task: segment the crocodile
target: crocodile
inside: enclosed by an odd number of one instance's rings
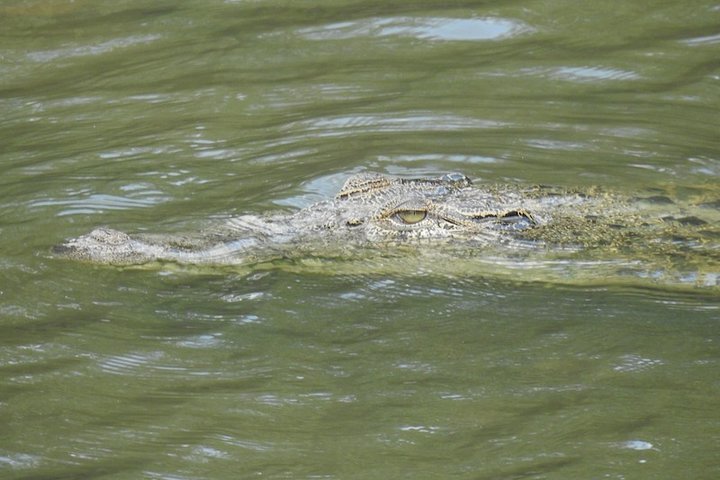
[[[596,187],[582,189],[504,184],[475,184],[464,174],[454,173],[432,178],[407,178],[374,173],[353,174],[334,197],[294,212],[235,216],[191,234],[124,233],[104,226],[55,246],[52,251],[58,256],[100,264],[126,266],[170,263],[183,265],[252,267],[280,262],[314,265],[323,260],[356,260],[356,265],[390,264],[389,259],[405,258],[395,269],[403,272],[411,256],[423,270],[460,271],[472,264],[499,266],[506,273],[522,277],[541,267],[554,275],[589,278],[606,275],[670,279],[677,282],[708,286],[720,286],[720,202],[714,200],[712,187],[689,189],[678,200],[663,192],[649,192],[644,195],[624,195]]]

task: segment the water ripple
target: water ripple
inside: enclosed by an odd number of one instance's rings
[[[132,371],[135,371],[164,357],[164,353],[157,351],[159,352],[139,353],[133,353],[109,357],[100,362],[101,369],[106,372],[116,374],[126,374]]]
[[[54,199],[52,198],[31,202],[29,207],[65,206],[67,207],[56,214],[59,216],[101,213],[111,210],[126,210],[130,209],[151,207],[167,201],[168,197],[160,194],[160,192],[155,191],[153,192],[146,192],[147,196],[140,198],[133,198],[122,196],[103,194],[89,194],[83,198],[63,199]]]
[[[27,54],[27,58],[32,61],[43,63],[52,61],[63,58],[100,55],[111,52],[116,49],[121,48],[150,43],[160,39],[161,35],[134,35],[126,37],[114,39],[93,45],[83,45],[69,46],[57,49],[41,51],[31,52]]]
[[[421,154],[417,155],[380,155],[377,160],[391,165],[396,165],[400,163],[433,162],[441,163],[444,162],[452,162],[460,164],[485,164],[498,163],[502,160],[493,157],[480,155],[456,154]]]
[[[306,38],[313,40],[332,40],[349,39],[367,36],[371,37],[402,36],[434,41],[474,41],[497,40],[526,33],[532,30],[529,26],[516,20],[492,17],[463,19],[459,18],[425,17],[390,17],[388,18],[374,18],[355,21],[334,23],[314,28],[303,29],[299,33]]]
[[[0,454],[0,465],[4,465],[14,469],[25,469],[38,466],[41,462],[41,457],[37,455],[22,453],[13,453],[10,452],[6,453]]]
[[[494,129],[508,126],[505,122],[447,114],[437,114],[430,112],[415,112],[396,116],[392,114],[362,115],[323,117],[311,120],[305,120],[288,125],[287,129],[295,129],[299,127],[311,132],[317,132],[318,137],[327,137],[344,136],[349,134],[387,132],[447,131],[454,131],[474,129]]]

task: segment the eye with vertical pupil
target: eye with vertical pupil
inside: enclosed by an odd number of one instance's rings
[[[426,218],[427,214],[426,210],[404,210],[396,212],[395,216],[400,219],[403,223],[408,224],[415,224],[420,222]]]

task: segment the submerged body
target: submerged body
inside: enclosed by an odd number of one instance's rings
[[[360,174],[351,177],[333,199],[323,201],[291,214],[243,215],[192,235],[128,234],[107,228],[99,228],[55,247],[54,252],[69,258],[111,265],[138,265],[155,262],[201,265],[256,265],[279,259],[329,258],[353,260],[375,256],[395,256],[411,252],[418,254],[438,253],[440,258],[485,259],[498,257],[551,261],[582,257],[584,261],[613,261],[628,265],[638,262],[655,265],[645,275],[673,263],[675,269],[701,273],[703,285],[717,283],[720,242],[720,216],[717,203],[703,198],[683,203],[661,195],[648,195],[643,198],[630,198],[597,190],[571,191],[550,187],[525,187],[510,185],[475,185],[464,175],[452,174],[437,178],[406,179],[375,174]]]

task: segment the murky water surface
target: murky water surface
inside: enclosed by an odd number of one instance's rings
[[[193,229],[212,216],[299,208],[330,195],[354,171],[420,175],[459,171],[484,181],[606,187],[626,192],[659,188],[717,187],[720,177],[720,4],[707,0],[675,2],[554,2],[194,1],[168,1],[10,0],[0,3],[0,463],[1,478],[137,478],[160,479],[277,478],[498,478],[719,478],[720,298],[716,289],[671,289],[648,282],[631,287],[609,283],[592,286],[466,275],[326,274],[300,268],[239,272],[179,272],[171,269],[123,270],[60,261],[47,256],[51,245],[104,224],[130,231]]]

